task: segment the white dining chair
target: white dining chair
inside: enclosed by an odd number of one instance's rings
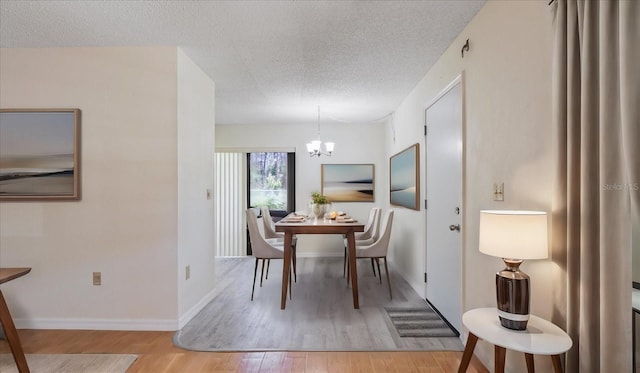
[[[269,208],[264,206],[260,208],[262,219],[263,227],[263,231],[265,239],[270,240],[277,240],[283,244],[284,242],[284,233],[275,231],[275,225],[271,216]],[[294,282],[297,282],[297,270],[296,272],[297,260],[296,250],[297,242],[297,237],[294,235],[292,238],[292,261],[294,268]],[[269,271],[270,264],[270,260],[267,260],[267,269],[265,279],[267,279]]]
[[[370,212],[369,218],[371,223],[368,222],[363,233],[369,233],[356,237],[356,246],[362,246],[371,244],[378,240],[380,233],[380,216],[382,212],[381,208],[373,208]],[[345,276],[344,266],[346,270],[347,283],[349,283],[349,269],[347,265],[347,254],[348,242],[346,238],[344,240],[344,247],[345,253],[344,253],[343,276]],[[374,277],[376,276],[375,261],[372,257],[371,259],[372,270]]]
[[[354,234],[356,241],[369,240],[373,240],[377,235],[379,231],[381,208],[375,207],[370,210],[370,211],[366,225],[363,232],[358,232]],[[343,278],[346,274],[347,262],[347,241],[345,238],[344,250],[343,273]],[[374,262],[372,258],[372,268],[375,277],[375,271]]]
[[[370,238],[379,230],[380,220],[381,208],[375,207],[371,209],[369,214],[368,219],[363,232],[355,232],[355,240],[365,240]]]
[[[278,232],[275,231],[275,227],[270,211],[268,207],[261,207],[260,209],[263,221],[264,233],[265,238],[271,239],[272,238],[280,238],[284,239],[284,233]]]
[[[381,233],[380,229],[381,229],[380,221],[382,210],[379,208],[375,217],[375,221],[370,231],[371,232],[368,236],[364,235],[356,239],[356,245],[365,245],[370,244],[378,240]]]
[[[277,240],[271,239],[265,239],[260,233],[257,220],[257,217],[253,209],[250,208],[246,210],[247,223],[253,256],[255,257],[255,263],[251,300],[253,300],[255,288],[255,284],[257,275],[258,262],[262,261],[260,286],[262,287],[262,283],[264,272],[264,266],[265,260],[276,259],[284,259],[284,255],[283,244]],[[291,276],[289,279],[289,295],[291,300]]]
[[[379,237],[373,242],[369,244],[363,244],[364,241],[360,241],[360,243],[356,243],[356,259],[365,258],[374,259],[377,265],[380,283],[382,283],[379,261],[379,259],[383,259],[389,291],[390,298],[392,299],[391,285],[387,263],[387,256],[392,226],[394,210],[390,210],[386,213],[384,222],[381,225],[381,231]],[[349,277],[347,274],[347,280],[349,283]]]

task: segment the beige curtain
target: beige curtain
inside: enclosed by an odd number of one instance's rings
[[[554,260],[566,269],[567,289],[566,328],[574,343],[566,358],[566,372],[631,372],[631,208],[638,209],[640,159],[640,1],[598,1],[557,0],[552,4],[554,16],[553,107],[555,178],[552,223]]]

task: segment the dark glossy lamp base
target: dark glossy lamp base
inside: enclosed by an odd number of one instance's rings
[[[518,269],[523,260],[507,259],[503,259],[507,267],[496,274],[496,289],[497,305],[499,318],[503,327],[515,330],[525,330],[529,317],[530,294],[529,287],[529,276]]]

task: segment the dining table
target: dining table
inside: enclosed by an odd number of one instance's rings
[[[347,240],[347,245],[353,298],[354,309],[359,309],[358,281],[357,277],[356,258],[356,251],[355,232],[364,232],[364,224],[360,223],[355,219],[347,217],[333,219],[310,217],[302,215],[290,214],[275,224],[275,231],[284,233],[284,259],[282,280],[281,309],[285,309],[289,282],[290,270],[292,255],[292,243],[294,235],[309,234],[334,234],[343,235]]]

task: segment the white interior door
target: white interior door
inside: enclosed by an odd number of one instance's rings
[[[462,100],[461,77],[458,77],[425,111],[425,121],[427,126],[426,139],[426,197],[427,201],[426,218],[426,271],[427,275],[426,298],[448,322],[461,332],[462,266],[462,241],[461,237],[462,205]]]

